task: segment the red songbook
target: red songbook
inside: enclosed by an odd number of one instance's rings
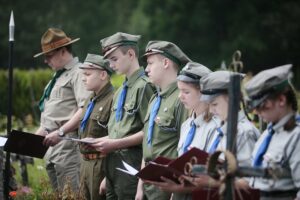
[[[149,162],[149,164],[136,174],[136,175],[142,179],[152,181],[158,181],[156,182],[162,181],[160,177],[165,177],[172,180],[176,182],[178,182],[177,178],[181,175],[185,174],[186,169],[184,168],[190,168],[190,164],[194,165],[195,164],[206,164],[207,159],[209,154],[206,152],[197,148],[193,148],[188,151],[176,159],[175,160],[171,160],[167,158],[161,157],[159,157],[154,160]]]

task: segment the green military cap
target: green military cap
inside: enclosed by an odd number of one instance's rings
[[[289,84],[289,78],[292,73],[291,72],[292,65],[290,64],[286,64],[288,65],[285,65],[270,69],[262,71],[256,75],[249,81],[245,84],[245,90],[248,97],[247,102],[248,109],[251,110],[257,107],[258,106],[266,100],[269,96],[271,94],[275,92],[279,92],[286,88]]]
[[[104,57],[106,57],[120,46],[131,45],[137,45],[137,43],[141,36],[139,35],[133,35],[125,33],[119,32],[118,32],[114,34],[101,40],[100,41],[102,48],[102,52],[104,55]]]
[[[110,67],[109,61],[105,59],[104,58],[103,56],[92,54],[87,54],[87,56],[83,64],[80,68],[83,69],[99,69],[107,71],[107,72],[110,76],[113,72],[113,69],[111,68]]]
[[[206,67],[201,64],[194,62],[188,62],[180,72],[178,76],[177,75],[177,80],[185,82],[194,83],[199,84],[200,79],[205,76],[212,72],[209,68]]]
[[[186,63],[191,61],[191,60],[178,46],[173,43],[166,41],[149,41],[146,47],[145,54],[142,56],[147,56],[155,54],[161,54],[166,57],[168,58],[177,64],[181,67],[185,65]]]
[[[213,100],[213,99],[221,94],[227,93],[229,86],[230,80],[230,76],[234,74],[239,74],[241,78],[241,81],[244,76],[243,74],[230,72],[228,71],[218,71],[210,73],[207,75],[200,79],[200,86],[202,95],[200,100],[203,101],[209,102]]]

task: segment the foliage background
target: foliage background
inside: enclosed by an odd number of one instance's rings
[[[264,69],[292,62],[295,76],[295,86],[300,90],[300,22],[300,0],[242,0],[238,1],[232,0],[186,0],[182,1],[174,0],[91,0],[87,1],[73,0],[54,0],[50,1],[40,0],[0,0],[0,131],[5,129],[6,124],[5,119],[7,100],[7,77],[8,55],[8,26],[10,11],[14,11],[16,28],[15,33],[14,56],[14,92],[13,113],[16,118],[13,122],[15,127],[20,126],[26,122],[26,116],[30,113],[35,121],[39,113],[37,103],[47,82],[51,76],[52,72],[46,68],[42,58],[33,59],[33,55],[40,52],[40,39],[43,33],[50,27],[62,28],[71,38],[81,37],[80,41],[73,45],[74,51],[82,61],[88,53],[100,53],[100,47],[99,40],[119,31],[143,35],[140,43],[141,55],[149,40],[169,40],[179,45],[190,58],[213,69],[218,68],[223,59],[228,65],[231,61],[231,55],[237,48],[242,51],[242,58],[245,67],[244,72],[257,72]],[[122,82],[122,77],[116,77],[112,79],[116,87]],[[29,168],[31,174],[37,174],[35,168]],[[34,180],[33,185],[41,184]]]
[[[240,49],[243,53],[243,59],[245,66],[245,72],[250,71],[256,72],[262,69],[288,63],[293,63],[296,74],[300,73],[297,67],[300,63],[300,26],[299,22],[300,16],[300,1],[296,0],[253,0],[249,1],[245,0],[238,1],[232,0],[186,0],[182,1],[172,0],[91,0],[87,1],[71,0],[60,0],[44,1],[28,0],[24,1],[12,0],[0,0],[0,22],[1,26],[0,33],[0,46],[1,50],[0,61],[0,67],[4,69],[7,65],[8,25],[10,11],[14,10],[16,27],[15,38],[15,52],[14,67],[27,69],[41,67],[42,59],[33,60],[32,56],[40,51],[40,38],[49,26],[63,28],[67,34],[73,38],[80,37],[81,39],[74,47],[75,51],[82,60],[87,53],[100,53],[99,39],[120,31],[143,35],[140,45],[142,52],[148,40],[168,40],[176,43],[194,60],[213,68],[218,67],[223,59],[229,65],[233,51]],[[300,88],[300,84],[298,81],[296,86]]]
[[[11,10],[14,10],[15,22],[14,66],[15,70],[13,113],[18,117],[24,117],[28,112],[32,112],[34,116],[38,115],[35,105],[41,94],[43,88],[51,76],[50,72],[42,69],[47,69],[42,57],[34,60],[33,55],[40,52],[40,39],[43,33],[50,27],[62,28],[71,38],[81,37],[80,41],[73,45],[74,52],[82,61],[88,53],[100,53],[100,47],[99,40],[119,31],[143,35],[140,43],[141,55],[149,40],[168,40],[176,43],[195,61],[199,62],[213,69],[218,68],[223,59],[228,65],[231,61],[231,55],[237,49],[242,50],[242,59],[244,63],[244,73],[251,72],[255,73],[263,69],[289,63],[294,64],[295,84],[296,88],[300,89],[300,46],[300,0],[253,0],[249,1],[245,0],[238,1],[230,0],[186,0],[182,1],[172,0],[91,0],[87,1],[71,0],[60,0],[44,1],[28,0],[24,1],[12,0],[0,0],[0,70],[6,70],[8,65],[8,24]],[[5,72],[0,72],[0,88],[0,115],[6,114],[7,96],[7,76]]]

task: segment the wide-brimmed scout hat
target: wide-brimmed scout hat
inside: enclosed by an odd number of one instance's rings
[[[288,65],[285,65],[266,70],[260,72],[256,75],[249,81],[245,84],[245,89],[247,96],[247,109],[252,110],[257,107],[267,99],[270,95],[284,90],[289,84],[289,80],[292,75],[291,68],[292,70],[292,65],[290,64],[286,64]]]
[[[230,76],[234,74],[236,74],[240,75],[242,81],[244,75],[240,73],[235,73],[227,71],[216,71],[211,73],[210,73],[206,76],[202,77],[200,80],[200,89],[202,94],[200,100],[206,102],[210,102],[218,96],[220,95],[228,92],[228,90],[230,82]]]
[[[110,36],[100,40],[100,43],[102,48],[102,52],[105,58],[119,47],[122,46],[131,45],[136,46],[141,36],[139,35],[133,35],[125,33],[119,32],[116,33]]]
[[[109,61],[105,59],[104,58],[103,56],[92,54],[87,54],[87,56],[85,60],[84,61],[83,65],[78,68],[85,69],[96,69],[105,70],[110,76],[113,72],[113,69],[111,68],[110,67]]]
[[[35,58],[39,56],[50,52],[61,47],[70,45],[71,44],[78,41],[81,38],[72,39],[67,36],[62,30],[55,28],[49,28],[43,35],[41,39],[41,44],[42,52],[37,54],[33,56]]]
[[[207,75],[212,72],[210,69],[206,67],[199,63],[193,62],[188,62],[180,72],[178,76],[177,75],[177,80],[185,82],[199,84],[201,78]]]
[[[145,57],[155,54],[160,54],[168,58],[177,64],[178,64],[179,67],[183,67],[186,63],[190,62],[191,60],[178,46],[171,42],[165,41],[149,41],[146,47],[145,54],[142,56]]]

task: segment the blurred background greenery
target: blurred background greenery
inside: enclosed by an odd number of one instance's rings
[[[182,1],[174,0],[91,0],[87,1],[73,0],[54,0],[50,1],[40,0],[0,0],[0,117],[0,133],[4,133],[6,125],[7,93],[8,41],[8,26],[11,9],[14,11],[15,21],[15,36],[13,65],[15,70],[14,74],[13,127],[29,131],[34,129],[39,117],[39,112],[37,108],[37,103],[44,87],[52,75],[52,71],[43,63],[43,58],[33,59],[33,55],[41,51],[40,46],[40,39],[44,32],[50,27],[62,28],[71,38],[82,38],[79,42],[73,45],[74,52],[82,61],[88,53],[100,53],[100,45],[99,40],[119,31],[142,35],[140,46],[141,55],[146,45],[149,40],[167,40],[178,44],[191,59],[214,69],[219,68],[223,60],[227,65],[231,63],[231,57],[234,51],[238,49],[242,51],[242,60],[244,64],[244,73],[256,73],[264,69],[292,62],[295,77],[294,84],[296,88],[300,90],[300,22],[300,0],[250,0],[242,0],[238,1],[232,0],[187,0]],[[38,160],[33,166],[29,166],[30,185],[36,185],[39,191],[40,177],[46,177],[45,171],[40,167],[44,165],[43,160]],[[123,77],[114,76],[112,80],[116,88],[123,82]],[[20,182],[20,177],[17,173],[18,182]],[[141,61],[144,67],[145,63]],[[18,172],[18,167],[15,163]]]
[[[14,10],[15,22],[15,37],[13,65],[15,69],[13,114],[24,123],[27,115],[31,114],[34,122],[40,114],[36,109],[36,104],[42,94],[42,90],[51,76],[51,72],[43,62],[43,58],[33,59],[33,55],[40,52],[40,39],[44,32],[50,27],[62,28],[71,38],[82,38],[79,42],[73,45],[74,51],[82,62],[87,53],[100,53],[100,45],[99,40],[119,31],[143,35],[140,43],[141,55],[149,40],[167,40],[178,44],[192,60],[199,62],[213,69],[219,68],[223,60],[228,66],[231,62],[233,52],[238,49],[242,51],[242,60],[244,64],[244,73],[255,73],[264,69],[288,63],[294,64],[294,86],[300,90],[300,45],[298,45],[300,41],[300,0],[294,0],[253,0],[249,1],[243,0],[239,1],[229,0],[187,0],[183,1],[171,0],[91,0],[87,1],[61,0],[44,1],[28,0],[24,1],[12,0],[0,0],[0,47],[1,51],[0,58],[0,82],[1,86],[0,93],[0,118],[5,115],[7,102],[7,77],[8,55],[8,24],[11,10]],[[116,88],[122,82],[122,78],[114,78]],[[145,63],[141,61],[144,67]]]
[[[12,0],[0,0],[0,47],[1,51],[0,58],[0,119],[5,116],[7,107],[7,77],[8,55],[8,24],[11,10],[14,10],[15,22],[15,37],[13,65],[15,69],[13,113],[17,119],[21,119],[20,123],[26,122],[26,117],[30,114],[35,122],[39,115],[36,105],[47,82],[50,78],[52,73],[43,62],[43,58],[33,59],[33,55],[41,51],[40,46],[40,39],[44,32],[50,27],[62,28],[71,38],[82,38],[79,42],[73,45],[74,51],[82,62],[87,53],[100,53],[100,45],[99,40],[119,31],[142,35],[139,49],[142,54],[146,45],[149,40],[167,40],[178,44],[192,60],[199,62],[213,69],[219,68],[223,60],[228,66],[231,62],[233,52],[238,49],[242,51],[242,60],[244,64],[244,73],[255,73],[264,69],[288,63],[294,64],[294,85],[300,90],[300,34],[300,0],[294,0],[253,0],[249,1],[243,0],[239,1],[229,0],[186,0],[182,1],[172,0],[91,0],[87,1],[71,0],[60,0],[44,1],[28,0],[24,1]],[[115,77],[115,87],[119,86],[123,79]],[[144,67],[145,63],[141,61]]]
[[[87,53],[100,53],[99,40],[118,31],[142,35],[140,46],[142,53],[148,40],[168,40],[176,43],[194,60],[213,68],[219,67],[221,61],[225,60],[228,65],[231,61],[231,55],[236,49],[240,49],[243,54],[242,58],[245,65],[245,72],[250,71],[256,72],[262,69],[292,62],[297,67],[300,63],[300,26],[299,22],[300,16],[300,0],[253,0],[249,1],[245,0],[238,1],[232,0],[186,0],[182,1],[174,0],[91,0],[87,1],[71,0],[60,0],[44,1],[28,0],[24,1],[12,0],[0,0],[0,46],[1,50],[0,59],[0,68],[7,68],[8,40],[8,26],[10,11],[14,11],[16,27],[15,38],[14,66],[20,68],[35,68],[43,66],[43,59],[32,59],[33,54],[40,52],[40,38],[48,27],[60,27],[72,38],[80,37],[82,39],[73,47],[79,58],[84,59]]]

